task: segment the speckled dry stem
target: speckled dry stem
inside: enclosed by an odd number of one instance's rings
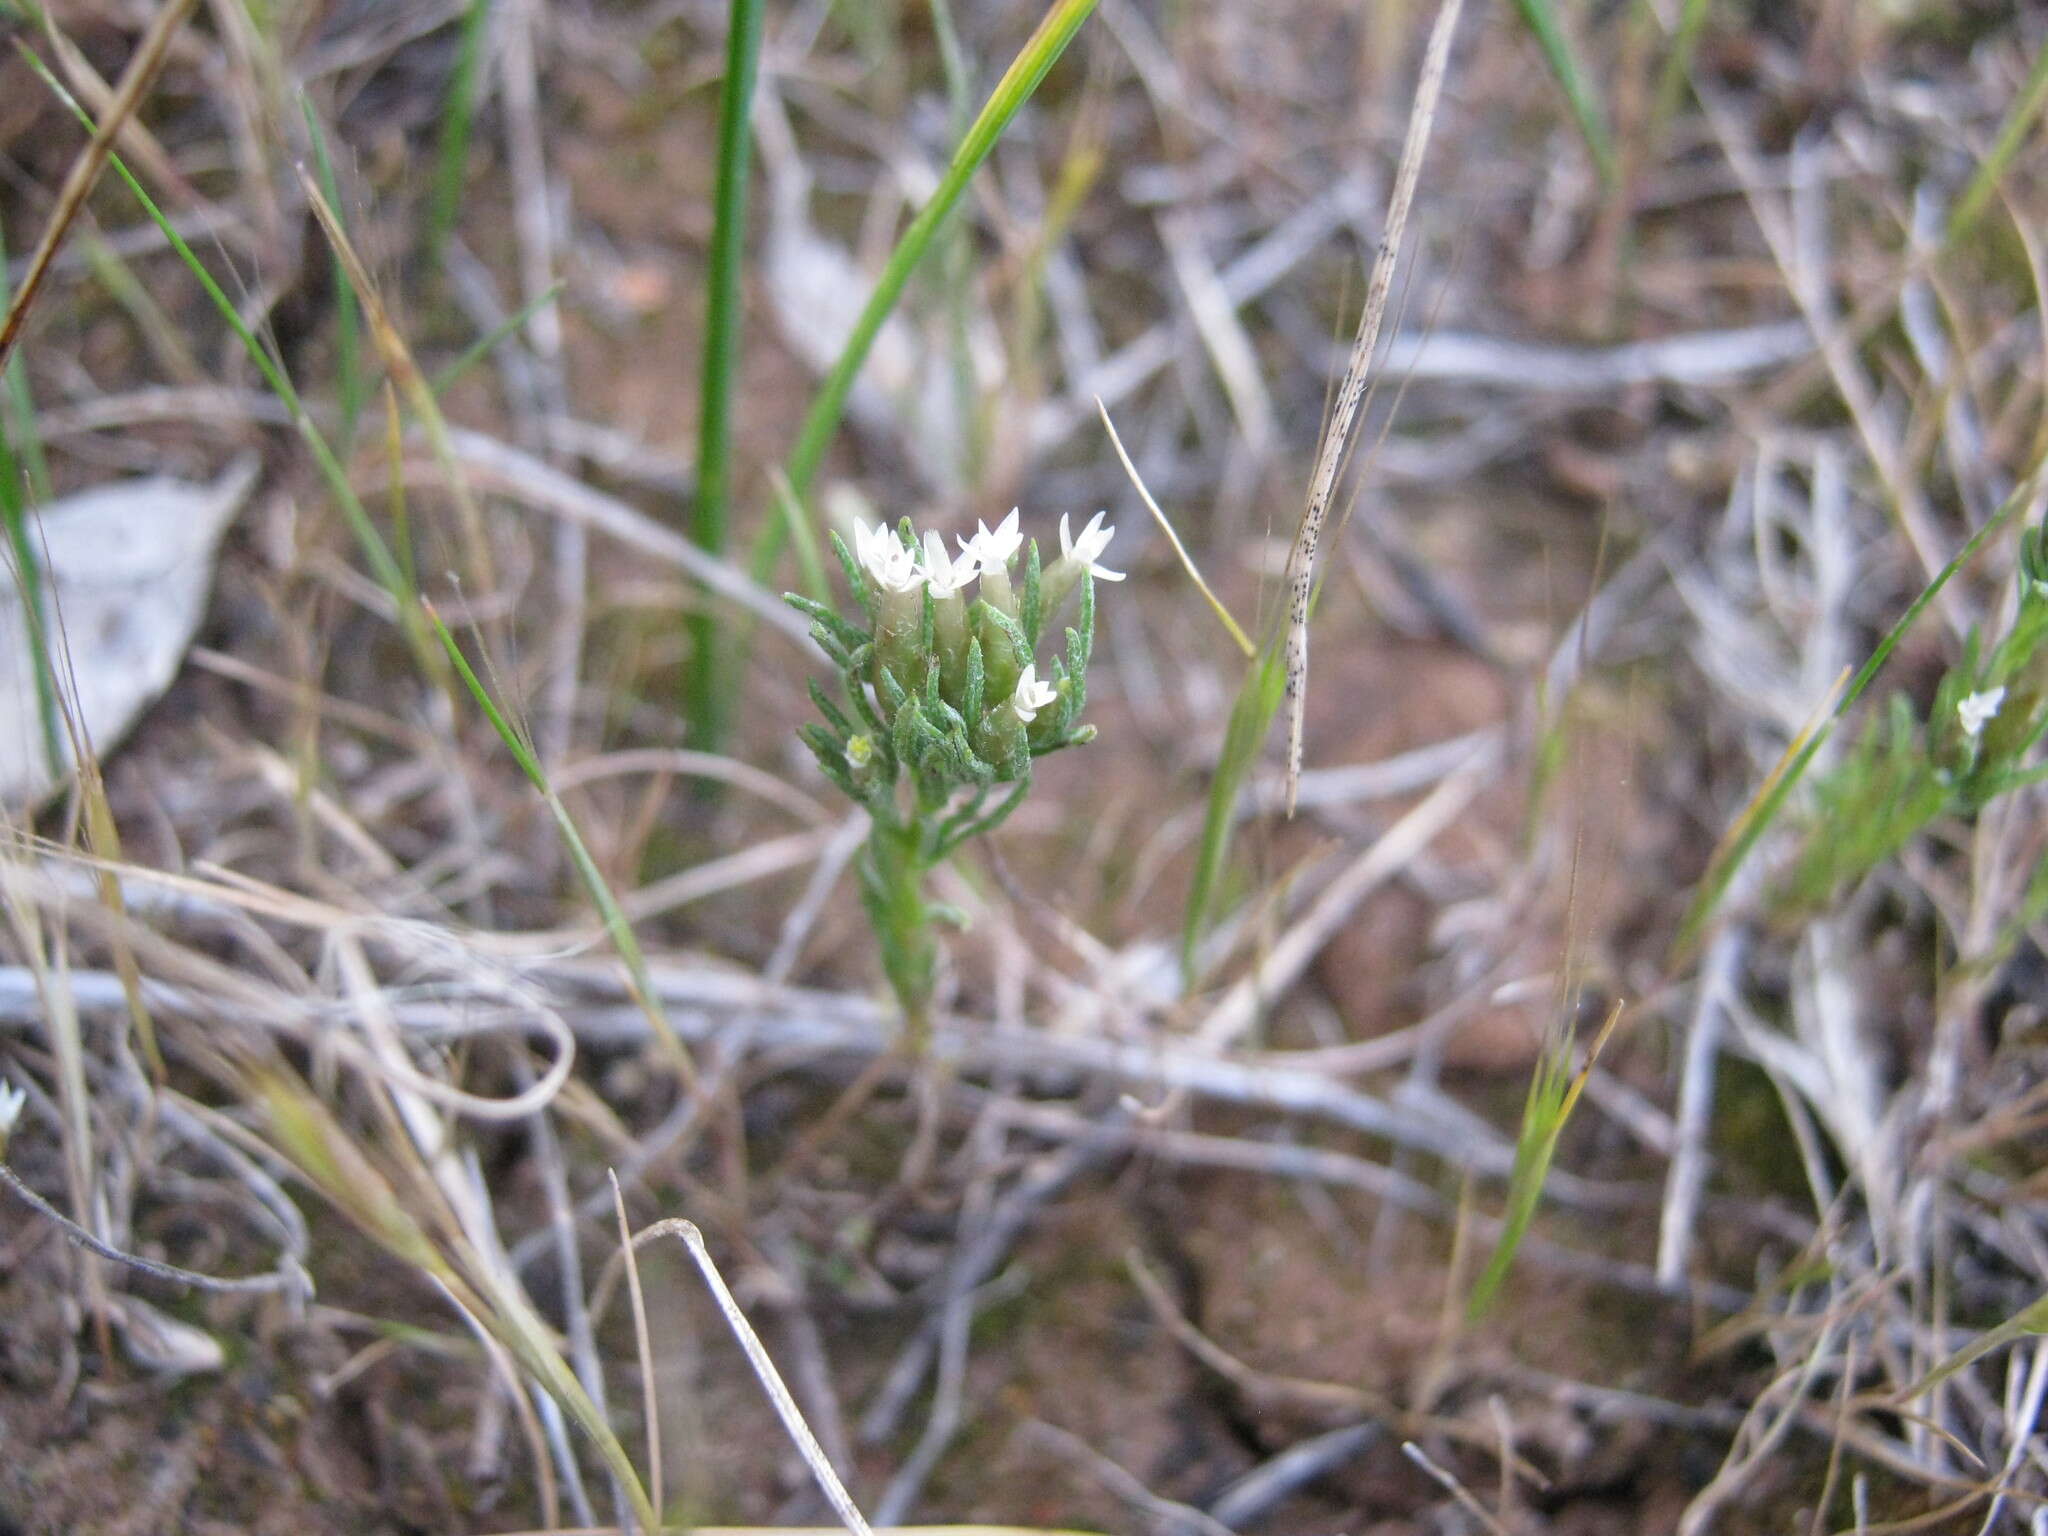
[[[1450,45],[1463,0],[1448,0],[1438,15],[1430,37],[1386,222],[1376,252],[1364,306],[1348,365],[1336,395],[1332,417],[1319,449],[1305,510],[1288,563],[1289,610],[1285,657],[1288,722],[1287,813],[1294,815],[1302,763],[1308,655],[1308,620],[1321,534],[1368,386],[1368,377],[1388,301],[1397,258],[1447,66]]]

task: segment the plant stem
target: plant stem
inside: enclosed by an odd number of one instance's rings
[[[718,166],[703,359],[696,493],[690,531],[694,542],[712,556],[723,555],[727,541],[732,429],[732,398],[739,367],[747,184],[751,142],[749,124],[763,30],[762,0],[731,0],[719,131]],[[706,751],[720,751],[727,728],[733,690],[723,672],[720,622],[705,603],[690,619],[691,652],[687,676],[686,714],[690,743]]]
[[[885,971],[905,1015],[905,1042],[913,1056],[922,1056],[929,1038],[929,1011],[935,976],[937,955],[922,887],[932,863],[921,824],[914,818],[903,825],[878,814],[869,839],[864,895],[880,947]]]

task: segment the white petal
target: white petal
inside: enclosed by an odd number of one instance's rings
[[[1070,535],[1068,517],[1063,513],[1061,523],[1062,556],[1087,567],[1091,574],[1102,580],[1122,581],[1125,573],[1110,570],[1098,564],[1098,557],[1105,552],[1116,529],[1102,526],[1107,511],[1098,511],[1084,528],[1079,538],[1075,539]]]
[[[959,541],[963,557],[972,555],[980,571],[1002,569],[1018,552],[1022,543],[1018,509],[1014,509],[992,530],[983,522],[979,523],[977,535]]]
[[[1034,663],[1025,668],[1019,678],[1012,695],[1011,704],[1021,721],[1029,724],[1039,711],[1058,700],[1058,688],[1037,679]]]
[[[2006,695],[2006,687],[2000,686],[1967,696],[1958,703],[1959,722],[1966,736],[1974,740],[1998,713]]]
[[[956,592],[975,576],[978,567],[976,557],[965,551],[956,559],[950,559],[946,554],[943,537],[934,531],[927,531],[924,536],[923,573],[937,596],[948,596]]]

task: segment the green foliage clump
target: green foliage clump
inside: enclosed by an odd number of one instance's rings
[[[1014,510],[996,530],[983,529],[950,558],[936,532],[918,540],[908,518],[896,530],[855,524],[856,555],[835,532],[832,543],[864,622],[856,622],[807,597],[786,593],[786,600],[813,619],[811,635],[840,670],[845,707],[814,682],[810,691],[822,717],[800,731],[827,777],[872,816],[872,831],[860,868],[864,901],[914,1045],[922,1042],[937,960],[933,922],[955,914],[925,902],[925,875],[968,839],[999,825],[1026,798],[1036,757],[1093,739],[1094,727],[1079,724],[1093,639],[1095,578],[1122,579],[1094,563],[1113,532],[1095,518],[1076,541],[1062,519],[1062,555],[1047,568],[1031,540],[1019,583],[1010,570],[1022,545]],[[1042,636],[1075,593],[1079,611],[1043,681],[1035,659]],[[969,603],[964,588],[978,578],[979,594]]]
[[[2021,538],[2018,605],[2011,627],[1985,655],[1981,635],[1971,635],[1961,661],[1943,676],[1924,721],[1906,696],[1898,694],[1830,773],[1816,783],[1802,844],[1778,890],[1780,907],[1796,913],[1814,911],[1895,854],[1939,817],[1974,815],[2004,793],[2039,780],[2045,770],[2026,761],[2048,728],[2048,532],[2034,527]]]

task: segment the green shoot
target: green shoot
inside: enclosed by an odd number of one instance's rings
[[[1507,1275],[1537,1207],[1560,1138],[1600,1054],[1622,1017],[1622,1004],[1616,1002],[1576,1071],[1572,1064],[1573,1031],[1566,1025],[1546,1044],[1531,1079],[1511,1170],[1503,1228],[1488,1264],[1471,1293],[1466,1310],[1467,1322],[1476,1322],[1485,1315]]]
[[[34,673],[38,719],[49,772],[54,780],[64,771],[63,731],[54,671],[48,643],[48,614],[41,576],[41,565],[27,521],[27,510],[32,500],[47,498],[48,481],[21,359],[18,355],[8,361],[0,404],[0,528],[6,539],[6,562],[19,590]],[[0,243],[0,306],[8,301],[5,246]]]
[[[1196,978],[1199,946],[1208,929],[1220,892],[1234,831],[1239,796],[1271,730],[1283,697],[1286,674],[1282,647],[1270,642],[1258,659],[1248,666],[1226,728],[1222,749],[1209,790],[1202,837],[1184,916],[1181,959],[1184,980],[1191,986]]]
[[[1997,139],[1954,207],[1947,226],[1945,243],[1952,247],[1967,235],[1991,198],[2017,154],[2024,147],[2048,101],[2048,44],[2044,44],[2035,60],[2019,96],[2002,125]]]
[[[2034,470],[1935,576],[1883,638],[1819,726],[1792,742],[1781,764],[1730,829],[1715,852],[1681,926],[1676,948],[1680,956],[1690,954],[1735,874],[1766,830],[1775,823],[1790,794],[1835,726],[1875,678],[1905,634],[1953,576],[1976,555],[1980,548],[2038,495],[2048,463],[2037,463]]]
[[[998,83],[965,135],[936,191],[899,240],[854,331],[809,409],[787,465],[788,480],[799,500],[806,500],[842,415],[849,392],[882,325],[982,163],[1096,5],[1094,0],[1056,0]],[[762,579],[780,553],[779,523],[769,523],[770,532],[754,561],[758,579]]]
[[[597,908],[605,932],[627,968],[629,990],[688,1085],[695,1083],[694,1064],[659,1003],[643,953],[627,918],[569,812],[549,780],[530,737],[503,712],[472,667],[443,620],[431,605],[425,605],[427,617],[460,681],[484,715],[524,775],[545,802],[573,864]]]
[[[727,547],[733,429],[733,396],[741,362],[742,276],[751,137],[750,115],[764,25],[762,0],[730,0],[725,73],[721,94],[718,157],[703,355],[696,493],[690,529],[693,540],[708,554],[722,557]],[[691,743],[715,752],[725,738],[732,689],[721,660],[720,617],[705,603],[690,618],[691,653],[687,673],[686,715]]]
[[[1567,99],[1575,121],[1603,181],[1613,177],[1616,163],[1613,145],[1599,100],[1576,58],[1561,23],[1556,0],[1515,0],[1515,7],[1542,50],[1550,68]]]
[[[428,217],[427,247],[432,264],[439,266],[460,205],[475,105],[477,73],[490,0],[470,0],[463,15],[458,57],[442,116],[436,156],[436,171]]]

